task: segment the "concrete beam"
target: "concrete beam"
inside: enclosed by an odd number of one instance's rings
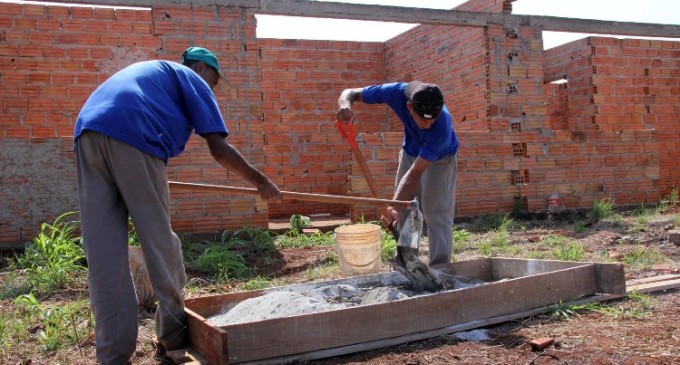
[[[545,31],[550,31],[654,37],[680,38],[680,25],[626,22],[608,21],[560,17],[477,12],[403,7],[300,0],[148,0],[144,1],[126,0],[79,0],[63,1],[59,2],[84,4],[145,7],[156,6],[179,5],[208,6],[213,5],[247,8],[258,14],[329,18],[407,23],[480,27],[491,25],[499,25],[505,27],[512,27],[520,25],[538,27]]]

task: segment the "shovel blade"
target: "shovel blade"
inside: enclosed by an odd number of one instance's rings
[[[432,292],[436,292],[446,288],[442,280],[423,262],[418,258],[418,250],[407,247],[401,247],[397,246],[397,255],[394,261],[396,262],[395,269],[407,278],[413,287],[417,290],[424,290]]]
[[[444,289],[444,284],[438,276],[423,262],[419,259],[418,254],[423,222],[422,215],[418,209],[413,209],[403,223],[400,231],[392,227],[392,233],[397,241],[397,255],[394,260],[394,268],[408,279],[412,286],[418,290],[425,290],[435,292]]]
[[[409,248],[418,251],[422,232],[423,222],[422,214],[419,209],[412,209],[403,223],[401,228],[398,233],[397,242],[398,240],[397,246]]]

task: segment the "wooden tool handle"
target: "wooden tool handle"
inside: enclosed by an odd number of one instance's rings
[[[345,196],[311,193],[304,193],[281,191],[282,198],[288,200],[294,200],[320,202],[346,204],[350,205],[355,204],[366,204],[378,206],[412,207],[413,202],[409,201],[404,201],[372,198]],[[169,181],[169,186],[172,191],[184,191],[214,193],[236,195],[252,195],[259,196],[258,190],[254,188],[215,185]]]

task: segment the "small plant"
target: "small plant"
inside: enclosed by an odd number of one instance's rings
[[[566,243],[566,237],[559,235],[550,234],[550,235],[543,236],[539,242],[540,244],[552,247],[559,246],[564,246]]]
[[[506,214],[496,214],[492,215],[482,216],[475,218],[472,224],[474,232],[475,231],[502,230],[506,230],[514,223],[512,218]]]
[[[462,243],[466,241],[470,235],[470,232],[465,229],[461,229],[459,230],[454,228],[453,231],[452,235],[454,243]]]
[[[253,278],[242,284],[241,288],[245,291],[264,289],[272,286],[272,282],[270,279],[263,277],[258,276],[258,277]]]
[[[80,239],[76,233],[79,227],[77,222],[64,220],[76,212],[68,212],[56,218],[52,224],[42,223],[40,232],[26,248],[24,253],[15,257],[10,264],[10,269],[20,269],[25,270],[26,274],[27,289],[39,295],[49,296],[55,291],[72,281],[76,272],[84,271],[84,250],[80,244]]]
[[[509,235],[508,231],[504,230],[496,230],[491,232],[491,237],[488,239],[483,241],[478,247],[480,254],[484,256],[495,256],[499,255],[503,253],[507,253],[510,249],[509,240]]]
[[[658,212],[662,212],[670,208],[677,206],[680,201],[679,199],[680,199],[677,189],[673,189],[665,198],[661,200],[659,205],[657,207]]]
[[[389,234],[384,230],[382,230],[381,235],[381,261],[385,262],[395,257],[397,250],[397,242],[391,234]]]
[[[302,234],[296,230],[291,230],[280,236],[276,237],[275,242],[278,247],[287,248],[297,248],[317,246],[331,246],[333,243],[333,232],[327,232],[325,233],[317,232],[310,234]]]
[[[226,247],[218,244],[209,246],[195,261],[195,267],[199,270],[217,280],[221,280],[225,281],[231,279],[238,279],[243,278],[251,272],[246,265],[242,256]]]
[[[573,317],[580,317],[579,312],[588,312],[599,311],[601,307],[598,303],[589,303],[580,305],[566,304],[561,301],[556,304],[554,308],[550,313],[551,318],[557,320],[561,321],[565,321]]]
[[[553,255],[554,259],[558,260],[567,261],[582,261],[585,255],[584,249],[581,245],[576,243],[573,243],[569,245],[561,245],[553,250]]]
[[[229,239],[230,233],[229,231],[223,231],[219,240],[223,243],[229,241],[233,244],[245,247],[250,254],[263,254],[272,252],[276,250],[273,235],[267,230],[245,226],[231,233],[231,239]]]
[[[612,216],[614,213],[614,204],[612,200],[608,199],[601,199],[603,200],[598,200],[593,203],[593,207],[590,213],[590,218],[595,221],[599,221],[605,218]]]
[[[340,270],[338,264],[339,260],[337,256],[331,253],[327,253],[326,260],[318,265],[310,267],[306,270],[306,275],[307,279],[311,281],[326,277],[332,276]]]
[[[573,225],[573,231],[576,233],[582,233],[584,232],[586,227],[585,226],[584,222],[580,221],[575,221]]]
[[[92,317],[87,300],[81,300],[58,306],[43,306],[33,294],[29,293],[15,298],[15,316],[13,320],[28,326],[35,326],[36,337],[41,345],[41,351],[55,351],[66,345],[77,345],[92,332]],[[84,327],[79,324],[87,320],[88,325]]]
[[[680,225],[680,214],[676,214],[673,218],[673,222],[676,227],[679,227]]]
[[[616,307],[609,306],[603,307],[598,311],[613,318],[632,318],[641,319],[647,317],[652,309],[654,308],[654,300],[651,296],[633,291],[627,295],[628,300],[621,305]]]
[[[636,246],[634,250],[626,254],[622,257],[621,261],[632,268],[639,269],[650,269],[652,265],[656,263],[663,262],[665,259],[664,255],[650,248],[645,248],[640,246]]]

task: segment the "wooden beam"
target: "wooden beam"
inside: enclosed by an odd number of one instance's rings
[[[495,25],[506,27],[527,26],[538,27],[545,31],[573,32],[627,36],[637,36],[675,38],[680,38],[680,25],[625,22],[544,16],[462,11],[375,5],[356,4],[302,0],[148,0],[144,1],[126,0],[74,0],[68,1],[58,0],[58,2],[99,5],[129,6],[144,7],[176,5],[239,7],[249,9],[258,14],[310,17],[329,18],[421,24],[480,27]]]

